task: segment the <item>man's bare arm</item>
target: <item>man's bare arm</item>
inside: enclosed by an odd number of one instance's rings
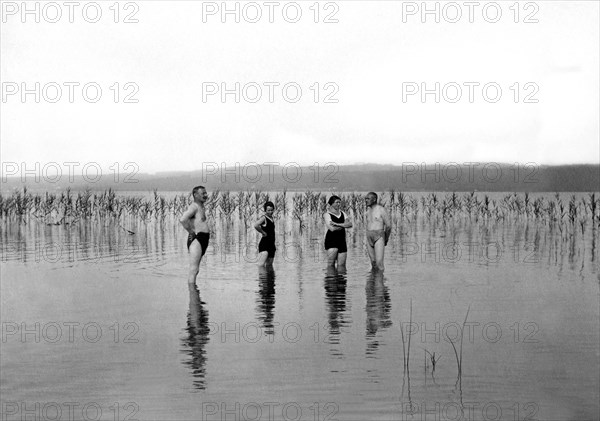
[[[381,212],[381,216],[384,224],[385,241],[385,245],[387,245],[392,229],[391,222],[388,214],[384,207],[380,207]]]
[[[384,229],[386,233],[387,233],[391,232],[392,228],[390,219],[388,214],[385,208],[382,205],[381,209],[380,207],[381,215],[384,225]]]
[[[383,206],[380,208],[381,212],[381,219],[382,219],[385,226],[385,230],[387,231],[392,229],[392,224],[390,220],[390,217],[384,207]]]
[[[197,209],[197,205],[191,204],[181,217],[179,221],[186,231],[191,235],[195,235],[194,224],[193,220],[195,216]]]

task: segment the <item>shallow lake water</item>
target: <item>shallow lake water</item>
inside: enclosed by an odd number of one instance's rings
[[[308,219],[301,233],[295,220],[280,217],[277,223],[277,252],[272,272],[255,266],[258,235],[238,220],[219,222],[201,266],[196,288],[187,287],[186,232],[174,221],[80,223],[71,227],[3,222],[1,292],[2,343],[0,355],[2,419],[205,420],[586,420],[599,419],[599,228],[564,232],[527,218],[496,223],[461,219],[453,222],[395,219],[392,237],[386,249],[386,272],[372,273],[366,252],[364,227],[358,223],[348,231],[348,261],[346,270],[327,269],[321,218]]]

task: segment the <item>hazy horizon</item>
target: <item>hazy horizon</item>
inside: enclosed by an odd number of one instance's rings
[[[575,164],[571,165],[541,166],[532,163],[508,165],[493,163],[452,164],[427,166],[411,163],[400,166],[377,164],[347,165],[314,165],[308,167],[290,163],[283,166],[266,166],[252,165],[229,167],[222,167],[215,163],[205,163],[204,170],[167,172],[152,174],[138,172],[132,167],[128,173],[102,173],[102,169],[87,167],[88,176],[68,173],[53,176],[40,171],[34,171],[27,177],[7,177],[3,175],[0,191],[10,192],[25,187],[33,191],[47,191],[68,189],[79,190],[89,189],[98,190],[114,189],[122,191],[188,191],[191,185],[204,185],[208,188],[227,191],[252,190],[272,191],[291,190],[360,191],[395,189],[401,191],[453,191],[462,192],[475,191],[504,192],[566,192],[597,191],[600,184],[600,165]],[[20,172],[17,165],[10,169],[15,173]]]

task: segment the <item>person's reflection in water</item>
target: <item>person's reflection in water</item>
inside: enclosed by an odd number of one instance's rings
[[[272,266],[259,266],[259,283],[257,301],[257,317],[261,322],[266,334],[273,335],[274,331],[273,321],[274,317],[275,297],[275,273]]]
[[[346,309],[346,295],[347,281],[344,270],[339,270],[332,266],[328,266],[326,270],[326,275],[324,281],[325,294],[328,312],[329,332],[328,338],[331,343],[339,343],[339,337],[342,327],[347,323],[344,319],[344,313]]]
[[[205,347],[209,340],[210,329],[208,323],[208,312],[203,306],[204,303],[200,300],[199,290],[194,283],[188,284],[189,290],[189,311],[187,320],[186,337],[182,338],[182,352],[190,357],[184,363],[190,370],[195,379],[193,382],[195,388],[202,390],[206,388],[205,379],[206,352]]]
[[[391,326],[392,322],[390,318],[391,308],[391,303],[388,288],[385,286],[383,272],[375,270],[370,272],[366,284],[366,332],[367,348],[366,353],[367,357],[374,355],[379,347],[379,342],[376,337],[379,330],[387,328]]]

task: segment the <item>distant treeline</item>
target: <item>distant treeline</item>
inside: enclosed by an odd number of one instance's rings
[[[123,174],[116,183],[113,173],[94,180],[76,174],[70,181],[68,174],[52,178],[40,175],[36,178],[30,174],[23,180],[19,177],[2,177],[1,189],[5,193],[25,187],[31,191],[82,190],[89,188],[95,190],[110,189],[124,191],[189,191],[193,186],[204,185],[210,190],[226,190],[235,191],[253,189],[264,191],[298,190],[337,191],[383,191],[392,189],[396,191],[468,192],[475,191],[500,192],[600,192],[600,165],[576,165],[542,166],[534,164],[509,164],[487,163],[441,164],[424,165],[413,163],[400,166],[368,164],[338,166],[334,164],[301,167],[296,164],[276,165],[250,165],[222,168],[216,164],[204,165],[204,171],[180,172],[169,172],[153,174]]]

